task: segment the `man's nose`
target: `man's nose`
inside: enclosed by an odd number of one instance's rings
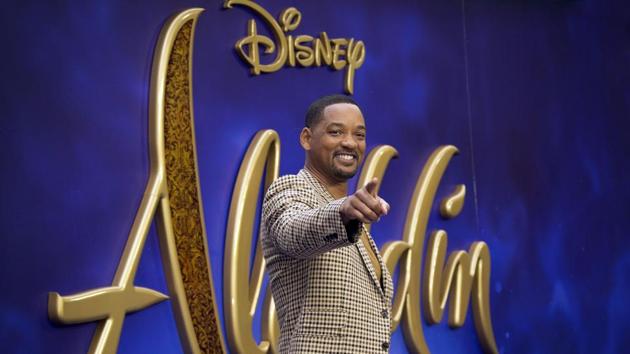
[[[356,140],[351,134],[346,134],[348,135],[344,135],[344,137],[341,143],[344,148],[352,149],[356,149],[356,148],[358,144]]]

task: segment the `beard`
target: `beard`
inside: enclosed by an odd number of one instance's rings
[[[338,180],[345,181],[355,176],[358,170],[358,166],[351,171],[346,171],[339,168],[333,163],[331,167],[331,171],[334,177]]]

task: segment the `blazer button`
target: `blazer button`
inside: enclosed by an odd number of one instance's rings
[[[383,310],[382,313],[383,318],[388,318],[388,312],[387,310]]]
[[[382,346],[383,351],[387,351],[389,348],[389,344],[388,342],[384,342],[383,341]]]

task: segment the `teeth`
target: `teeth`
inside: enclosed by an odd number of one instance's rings
[[[340,158],[340,159],[347,160],[353,160],[354,158],[354,156],[352,155],[344,154],[340,154],[336,156]]]

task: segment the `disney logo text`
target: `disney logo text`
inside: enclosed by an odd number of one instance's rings
[[[278,71],[285,65],[294,67],[298,64],[303,67],[327,65],[334,70],[345,70],[344,90],[351,95],[354,90],[353,85],[355,71],[360,68],[365,60],[365,46],[363,41],[352,38],[329,38],[326,32],[321,32],[318,38],[308,35],[300,35],[294,36],[288,33],[295,30],[299,26],[301,19],[301,13],[294,7],[287,8],[279,16],[278,21],[257,3],[247,0],[227,0],[223,7],[230,8],[234,5],[241,5],[250,9],[260,16],[269,27],[275,39],[259,34],[256,21],[252,18],[248,22],[247,36],[237,41],[235,45],[236,50],[242,59],[250,65],[252,74],[257,75],[261,73]],[[262,46],[265,54],[271,54],[276,53],[276,57],[271,63],[263,64],[260,60],[260,50]]]

